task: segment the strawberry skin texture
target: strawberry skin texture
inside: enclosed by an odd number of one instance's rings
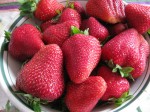
[[[74,9],[79,13],[82,18],[82,19],[86,18],[87,14],[86,16],[86,12],[82,5],[78,2],[76,1],[72,2],[70,2],[70,4],[74,4]]]
[[[101,50],[100,43],[95,37],[87,35],[80,34],[76,34],[68,39],[64,42],[62,48],[64,55],[65,61],[65,65],[69,76],[72,82],[73,81],[75,83],[81,83],[87,79],[91,73],[94,68],[95,68],[98,63],[100,59],[101,54]]]
[[[128,4],[125,8],[125,12],[127,21],[129,25],[129,26],[134,28],[141,34],[145,33],[146,32],[150,29],[150,7],[148,6],[146,6],[138,4]]]
[[[98,18],[106,22],[114,24],[119,22],[123,22],[125,19],[124,5],[122,0],[89,0],[86,5],[86,10],[88,15]]]
[[[40,0],[38,4],[37,3],[37,7],[34,13],[35,17],[40,20],[43,21],[49,20],[53,18],[53,17],[57,15],[57,14],[56,10],[60,10],[61,12],[64,8],[64,6],[58,2],[56,1],[58,0]]]
[[[75,10],[70,8],[66,8],[65,11],[64,9],[59,19],[59,23],[62,23],[68,21],[77,21],[79,24],[80,26],[81,22],[81,17],[79,13]]]
[[[57,24],[53,21],[51,20],[47,20],[49,21],[43,22],[40,26],[40,27],[43,33],[49,26],[51,26]]]
[[[51,26],[46,29],[43,34],[43,41],[47,44],[59,44],[57,45],[62,46],[63,42],[70,37],[71,33],[71,26],[77,26],[75,27],[79,28],[79,26],[78,22],[74,21],[67,21],[65,22]]]
[[[63,56],[62,51],[59,46],[55,44],[50,44],[52,45],[48,45],[40,49],[40,51],[36,53],[34,57],[26,64],[25,65],[18,74],[16,82],[16,85],[18,89],[23,91],[34,96],[44,100],[52,101],[58,98],[62,95],[64,88],[63,69]]]
[[[106,83],[102,77],[98,76],[90,76],[87,80],[82,83],[78,84],[76,84],[72,82],[69,83],[67,87],[67,91],[65,99],[65,102],[67,106],[70,111],[71,112],[91,112],[91,111],[95,106],[97,103],[101,98],[105,92],[107,87]]]
[[[82,29],[84,30],[88,28],[89,28],[89,34],[95,37],[99,40],[102,41],[106,39],[109,35],[109,33],[107,29],[93,17],[91,17],[88,19],[83,21],[83,24],[81,26]],[[84,22],[85,21],[87,22]]]
[[[22,25],[13,30],[10,40],[8,48],[8,51],[11,55],[13,57],[17,60],[22,61],[24,61],[28,59],[33,57],[34,54],[40,50],[40,48],[44,46],[44,44],[42,40],[42,36],[39,30],[32,25],[30,24],[25,24],[23,25]]]
[[[99,68],[98,72],[98,76],[100,76],[106,81],[107,87],[107,88],[104,94],[101,99],[101,100],[106,101],[110,98],[117,98],[121,97],[121,96],[124,92],[128,92],[130,88],[130,85],[127,79],[122,77],[117,73],[113,73],[112,70],[105,66],[103,66]]]
[[[149,56],[149,46],[147,42],[142,35],[138,33],[135,29],[129,29],[125,31],[116,36],[108,42],[102,47],[102,60],[105,61],[107,60],[108,61],[112,59],[115,65],[116,64],[117,64],[123,67],[127,67],[128,66],[134,68],[134,69],[131,73],[133,77],[133,78],[137,78],[142,75],[143,72],[145,68],[146,64],[147,57]]]

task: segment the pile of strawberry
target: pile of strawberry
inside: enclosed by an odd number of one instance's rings
[[[25,96],[31,106],[35,111],[39,112],[40,108],[37,108],[41,103],[45,101],[53,103],[59,101],[64,103],[70,112],[90,112],[95,107],[98,102],[114,102],[118,107],[122,103],[131,98],[129,94],[130,84],[130,79],[135,80],[142,75],[145,69],[147,59],[149,55],[149,47],[148,43],[143,36],[150,28],[150,6],[146,6],[137,4],[132,4],[124,5],[123,0],[88,0],[86,4],[86,8],[85,10],[79,2],[67,2],[66,6],[63,5],[55,0],[41,0],[35,4],[36,0],[30,0],[23,3],[21,9],[20,7],[22,17],[23,16],[33,17],[43,22],[40,24],[41,31],[31,24],[24,24],[14,29],[11,34],[6,33],[6,36],[9,41],[8,50],[11,56],[17,60],[22,62],[26,61],[17,76],[16,85],[17,89],[24,93],[18,93]],[[12,38],[8,38],[9,35]]]

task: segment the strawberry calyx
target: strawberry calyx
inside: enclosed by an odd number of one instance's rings
[[[26,16],[30,18],[34,18],[34,15],[33,14],[36,9],[36,6],[39,0],[19,0],[19,2],[21,5],[19,9],[20,11],[20,16]]]
[[[11,33],[7,31],[5,31],[5,36],[4,36],[7,41],[9,42],[11,37]]]
[[[58,23],[57,22],[59,19],[62,13],[62,11],[60,10],[56,10],[57,14],[56,16],[52,18],[52,22],[54,23]]]
[[[121,96],[120,98],[112,98],[108,99],[108,103],[112,103],[117,107],[121,105],[125,102],[132,98],[133,96],[134,95],[129,95],[129,90],[128,92],[124,92]]]
[[[10,41],[11,35],[11,33],[7,31],[5,31],[4,36],[5,34],[4,38],[5,38],[4,42],[4,46],[1,48],[4,50],[8,50],[8,46]]]
[[[40,104],[48,104],[49,102],[45,100],[41,100],[40,98],[34,97],[30,94],[27,94],[20,91],[15,91],[15,94],[19,95],[25,99],[25,103],[31,107],[34,111],[35,112],[41,112],[41,108]]]
[[[114,73],[118,72],[121,76],[122,77],[128,78],[134,81],[134,79],[130,73],[135,69],[131,67],[121,67],[121,66],[117,64],[115,65],[112,60],[109,60],[107,63],[107,65],[111,68],[113,73]]]
[[[74,9],[74,2],[70,2],[70,0],[66,0],[66,6],[64,7]]]
[[[78,28],[74,26],[71,26],[71,35],[80,34],[89,35],[89,28],[88,28],[83,31]]]
[[[150,28],[147,32],[150,36]]]

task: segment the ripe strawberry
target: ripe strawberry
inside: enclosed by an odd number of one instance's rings
[[[72,82],[69,83],[67,87],[67,91],[65,99],[65,102],[67,106],[70,111],[71,112],[90,112],[95,106],[100,99],[103,95],[106,90],[107,86],[106,83],[102,77],[98,76],[90,76],[87,80],[82,83],[78,84],[76,84]]]
[[[120,33],[124,31],[128,28],[127,25],[127,24],[122,23],[118,23],[116,24],[110,25],[109,24],[108,29],[110,33],[110,35],[115,36]]]
[[[74,21],[67,21],[65,22],[51,26],[46,29],[43,34],[43,41],[47,44],[58,44],[60,47],[66,39],[68,39],[71,34],[71,26],[75,26],[79,28],[79,26],[78,22]]]
[[[72,8],[76,10],[80,15],[82,18],[86,18],[87,15],[86,14],[85,10],[81,4],[82,3],[80,3],[76,1],[72,2],[69,3],[70,8]]]
[[[88,15],[89,14],[91,16],[98,18],[106,22],[114,24],[119,22],[123,22],[125,18],[124,5],[122,0],[89,0],[86,5],[86,10]]]
[[[83,25],[82,23],[81,26],[82,30],[84,30],[88,28],[89,28],[89,34],[95,37],[99,40],[102,41],[106,39],[109,35],[109,33],[107,29],[99,22],[93,17],[91,17],[88,19],[83,21]],[[85,21],[87,22],[84,22]]]
[[[100,76],[106,81],[107,87],[106,91],[102,97],[101,100],[107,101],[108,100],[111,98],[119,98],[121,97],[123,93],[128,92],[130,88],[130,85],[127,79],[122,77],[117,73],[113,73],[111,69],[110,69],[105,66],[103,66],[99,68],[98,72],[98,76]]]
[[[58,0],[40,0],[37,4],[37,0],[28,0],[22,4],[20,8],[21,13],[19,13],[23,16],[28,16],[32,17],[33,15],[38,19],[42,21],[45,21],[51,19],[58,14],[57,13],[56,11],[58,10],[62,11],[64,8],[64,6],[58,2],[56,1]]]
[[[100,60],[101,52],[100,42],[94,37],[89,35],[79,34],[75,34],[77,35],[72,36],[64,42],[62,48],[64,55],[66,63],[65,63],[68,74],[71,80],[76,83],[80,83],[86,80],[89,76],[94,68],[95,68],[99,61]]]
[[[37,97],[43,100],[52,101],[58,98],[62,95],[64,88],[63,69],[63,56],[62,51],[59,46],[55,44],[50,44],[52,45],[48,45],[40,49],[29,62],[24,65],[24,66],[18,74],[16,82],[16,85],[18,89],[23,91],[27,93],[33,95],[31,96]]]
[[[11,56],[18,60],[23,61],[28,60],[26,59],[32,58],[33,55],[40,50],[40,48],[44,46],[44,44],[41,39],[42,39],[42,36],[38,29],[33,26],[34,25],[29,24],[26,24],[22,25],[13,30],[13,32],[12,32],[8,48],[8,52],[9,52]]]
[[[74,9],[70,8],[66,8],[65,11],[64,9],[59,19],[59,23],[65,22],[68,21],[77,21],[79,24],[80,26],[81,22],[81,17],[79,13]]]
[[[137,78],[142,75],[142,74],[144,70],[146,65],[146,61],[149,54],[149,46],[147,42],[143,37],[143,36],[138,33],[135,29],[129,29],[125,31],[116,36],[105,44],[102,48],[102,59],[103,61],[107,61],[112,60],[114,64],[117,64],[123,67],[127,67],[128,66],[134,68],[134,69],[131,73],[131,74],[133,78]]]
[[[45,22],[43,22],[40,26],[41,30],[44,32],[48,27],[56,24],[53,20],[49,20]]]
[[[129,26],[134,28],[141,34],[145,33],[146,32],[150,29],[150,7],[148,6],[143,5],[139,4],[128,4],[125,8],[125,12],[126,16]]]

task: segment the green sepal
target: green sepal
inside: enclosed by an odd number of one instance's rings
[[[15,94],[22,96],[24,98],[25,98],[27,105],[29,105],[34,111],[35,112],[41,112],[41,105],[39,104],[48,104],[49,102],[45,100],[41,100],[40,98],[35,97],[30,94],[27,94],[19,91],[15,91]]]
[[[5,39],[9,42],[11,37],[11,33],[7,31],[5,31]]]
[[[71,35],[80,34],[89,35],[89,31],[88,33],[89,29],[89,28],[83,31],[78,28],[74,26],[71,26]]]
[[[4,38],[4,43],[2,44],[4,44],[3,48],[4,50],[8,50],[8,46],[10,41],[11,35],[11,33],[7,31],[5,31],[5,37],[4,35],[5,40]]]
[[[41,28],[37,25],[34,26],[41,32]]]
[[[8,100],[5,106],[5,110],[6,112],[10,112],[11,106],[11,104],[9,100]]]
[[[124,92],[121,96],[120,98],[112,98],[108,99],[109,104],[110,103],[115,103],[113,104],[117,107],[121,105],[125,102],[132,98],[133,96],[134,95],[129,95],[129,90],[128,92]]]
[[[52,18],[53,23],[57,23],[57,22],[59,19],[62,13],[62,11],[60,10],[56,10],[57,15],[56,16]]]
[[[131,67],[121,67],[120,65],[116,64],[117,65],[113,68],[112,72],[117,72],[118,71],[120,73],[121,77],[129,78],[133,80],[134,82],[134,80],[131,74],[130,73],[135,69]]]
[[[74,3],[70,3],[69,6],[70,8],[74,9]]]
[[[121,67],[120,65],[116,64],[117,65],[114,64],[112,59],[108,61],[106,61],[108,67],[111,68],[113,73],[114,73],[118,72],[121,76],[122,77],[128,78],[133,80],[134,82],[134,79],[130,73],[135,69],[131,67]]]
[[[38,0],[22,0],[20,1],[21,5],[19,9],[20,11],[20,16],[25,16],[30,18],[34,18],[34,14],[33,14],[36,9],[36,6],[38,2]]]
[[[150,35],[150,28],[147,33]]]

